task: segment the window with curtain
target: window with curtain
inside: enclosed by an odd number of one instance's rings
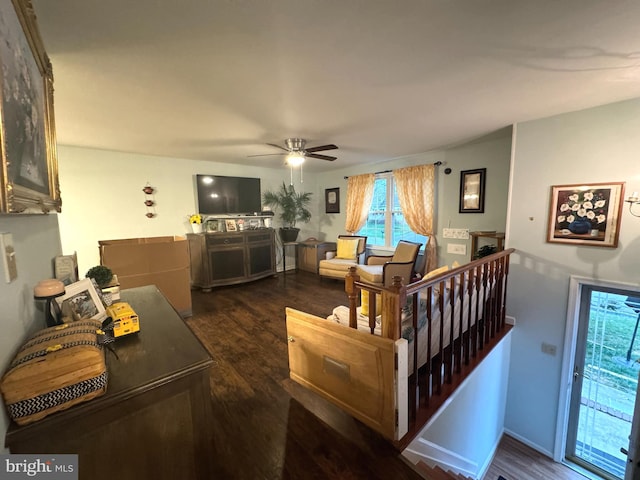
[[[420,243],[424,246],[426,242],[426,237],[417,234],[410,229],[405,220],[399,202],[392,173],[388,172],[376,175],[374,186],[373,199],[365,225],[358,231],[357,235],[366,235],[368,245],[395,248],[400,239]]]

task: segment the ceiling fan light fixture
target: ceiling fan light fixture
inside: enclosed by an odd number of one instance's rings
[[[300,166],[305,160],[305,156],[301,153],[293,152],[287,156],[287,158],[286,162],[288,166],[295,167]]]

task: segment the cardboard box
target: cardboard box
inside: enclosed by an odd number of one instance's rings
[[[99,241],[100,255],[101,264],[109,267],[117,276],[135,275],[143,273],[154,273],[188,267],[190,263],[187,237],[175,236],[166,237],[157,237]]]
[[[121,289],[131,288],[148,285],[156,285],[176,311],[184,318],[192,315],[191,293],[190,280],[190,268],[183,268],[183,269],[154,273],[123,276],[119,278]]]
[[[190,280],[190,262],[187,237],[176,236],[160,237],[125,239],[99,241],[100,257],[100,264],[110,268],[117,277],[120,284],[120,289],[130,288],[147,285],[156,285],[178,313],[183,317],[190,316],[192,312]]]

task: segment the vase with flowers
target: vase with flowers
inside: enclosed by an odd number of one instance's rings
[[[202,233],[203,229],[202,222],[202,216],[199,214],[193,214],[189,216],[189,221],[193,233]]]
[[[596,189],[576,192],[569,192],[564,202],[559,203],[559,211],[556,219],[559,227],[567,230],[571,233],[581,235],[595,232],[596,234],[606,225],[608,196],[603,190]]]

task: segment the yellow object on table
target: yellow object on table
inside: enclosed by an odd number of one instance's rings
[[[113,322],[113,329],[114,337],[117,338],[124,335],[139,332],[140,328],[138,316],[132,308],[127,302],[118,302],[106,308],[107,316],[112,318]]]

